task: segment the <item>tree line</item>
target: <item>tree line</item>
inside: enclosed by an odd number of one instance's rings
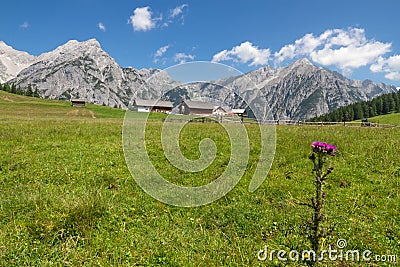
[[[350,121],[368,118],[376,116],[381,115],[392,113],[396,113],[400,112],[400,91],[386,94],[376,97],[371,100],[367,101],[354,103],[349,105],[338,108],[329,113],[311,119],[308,121],[317,122],[329,122]]]
[[[39,92],[37,88],[32,88],[31,84],[29,84],[27,88],[22,88],[18,86],[18,87],[14,84],[10,85],[7,83],[1,84],[0,82],[0,90],[3,91],[14,94],[35,97],[39,98],[40,97]]]

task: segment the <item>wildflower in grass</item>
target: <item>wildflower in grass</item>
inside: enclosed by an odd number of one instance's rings
[[[320,153],[329,155],[334,156],[335,156],[336,148],[336,146],[329,144],[321,142],[313,142],[312,145],[312,151],[315,153]]]
[[[313,171],[315,178],[314,182],[315,186],[315,195],[311,199],[311,204],[305,204],[313,209],[313,214],[311,220],[309,220],[310,231],[307,238],[311,241],[312,248],[316,255],[320,255],[322,246],[321,243],[333,230],[333,226],[328,232],[326,228],[322,227],[322,224],[326,217],[322,211],[324,202],[327,196],[326,192],[323,191],[324,183],[328,176],[333,170],[332,166],[328,167],[324,172],[324,165],[326,162],[326,156],[335,156],[337,148],[334,145],[316,141],[311,144],[312,154],[308,157],[313,163],[314,166]],[[314,266],[318,266],[318,260],[308,262],[309,265]]]

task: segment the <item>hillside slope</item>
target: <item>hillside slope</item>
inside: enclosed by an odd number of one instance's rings
[[[14,119],[47,119],[54,118],[58,119],[78,117],[83,118],[83,117],[95,119],[96,118],[123,118],[125,113],[124,110],[112,108],[111,107],[88,104],[86,108],[80,108],[72,107],[70,101],[60,100],[43,99],[13,94],[2,91],[0,91],[0,111],[3,118]]]
[[[388,124],[393,125],[400,126],[400,113],[393,113],[389,114],[383,115],[373,117],[368,119],[370,122],[384,124]]]

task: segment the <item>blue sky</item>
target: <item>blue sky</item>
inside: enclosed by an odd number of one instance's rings
[[[72,39],[82,41],[93,38],[97,39],[105,50],[123,67],[148,68],[166,68],[176,64],[195,60],[220,62],[245,72],[267,65],[275,67],[284,66],[299,58],[306,57],[316,65],[339,71],[346,76],[353,79],[370,79],[400,86],[400,15],[400,0],[364,1],[338,0],[332,1],[310,0],[250,1],[208,1],[168,1],[164,0],[152,1],[130,1],[70,0],[66,1],[30,0],[12,0],[1,4],[0,27],[0,39],[15,48],[36,55],[52,50]]]

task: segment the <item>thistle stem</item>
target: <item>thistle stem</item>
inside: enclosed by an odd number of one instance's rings
[[[323,190],[324,182],[332,171],[334,167],[329,167],[324,175],[323,172],[324,158],[326,155],[335,156],[336,146],[325,143],[317,142],[312,142],[312,148],[313,154],[309,155],[309,159],[312,160],[314,166],[313,171],[315,175],[315,195],[311,199],[311,205],[307,205],[313,207],[313,212],[312,219],[310,223],[310,227],[311,231],[308,236],[310,242],[314,253],[316,258],[306,263],[311,266],[318,266],[321,252],[321,244],[322,238],[325,238],[327,234],[326,229],[322,229],[322,224],[325,218],[325,217],[322,211],[324,202],[324,199],[326,195]]]
[[[323,175],[323,153],[316,153],[317,157],[312,159],[314,164],[315,178],[315,195],[312,200],[312,205],[314,210],[311,228],[311,234],[309,237],[312,247],[312,248],[315,253],[317,259],[319,256],[321,251],[320,242],[321,238],[325,236],[321,228],[321,225],[324,218],[322,211],[324,201],[323,196],[323,182],[326,175]],[[311,266],[318,266],[318,260],[316,259],[315,261],[311,262]]]

